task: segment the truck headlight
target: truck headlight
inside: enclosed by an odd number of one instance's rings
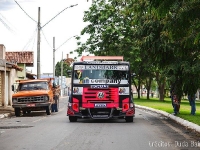
[[[12,101],[13,103],[17,103],[18,102],[17,98],[13,98]]]
[[[44,100],[47,101],[49,100],[49,97],[48,96],[44,96]]]

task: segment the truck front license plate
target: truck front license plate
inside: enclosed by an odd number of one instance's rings
[[[35,107],[35,104],[27,104],[27,107]]]
[[[95,108],[106,108],[106,104],[104,103],[96,103],[95,106]]]

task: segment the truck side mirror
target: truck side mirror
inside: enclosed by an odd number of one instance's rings
[[[15,91],[14,85],[11,86],[13,92],[14,91]]]

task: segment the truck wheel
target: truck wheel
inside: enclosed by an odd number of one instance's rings
[[[76,122],[77,121],[77,117],[75,116],[69,116],[69,121],[72,122]]]
[[[126,122],[133,122],[133,117],[132,116],[129,116],[125,117]]]
[[[50,115],[51,113],[51,106],[46,106],[46,111],[47,115]]]
[[[18,117],[20,116],[20,108],[16,108],[14,109],[15,111],[15,116]]]

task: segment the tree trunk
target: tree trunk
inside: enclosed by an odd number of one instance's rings
[[[156,72],[156,78],[158,86],[159,98],[160,101],[164,101],[165,96],[164,92],[165,94],[165,84],[166,80],[165,76],[161,76],[163,75],[158,72]]]
[[[138,86],[135,81],[134,79],[133,82],[133,83],[136,88],[138,96],[138,99],[140,99],[140,91],[141,87],[140,89],[141,84],[141,80],[139,78],[138,80]]]
[[[160,87],[158,88],[159,90],[159,97],[160,101],[164,101],[165,95],[165,84],[164,83],[158,86]]]
[[[151,85],[152,80],[151,76],[149,79],[150,80],[146,79],[146,83],[147,95],[147,99],[151,99],[149,98]]]

